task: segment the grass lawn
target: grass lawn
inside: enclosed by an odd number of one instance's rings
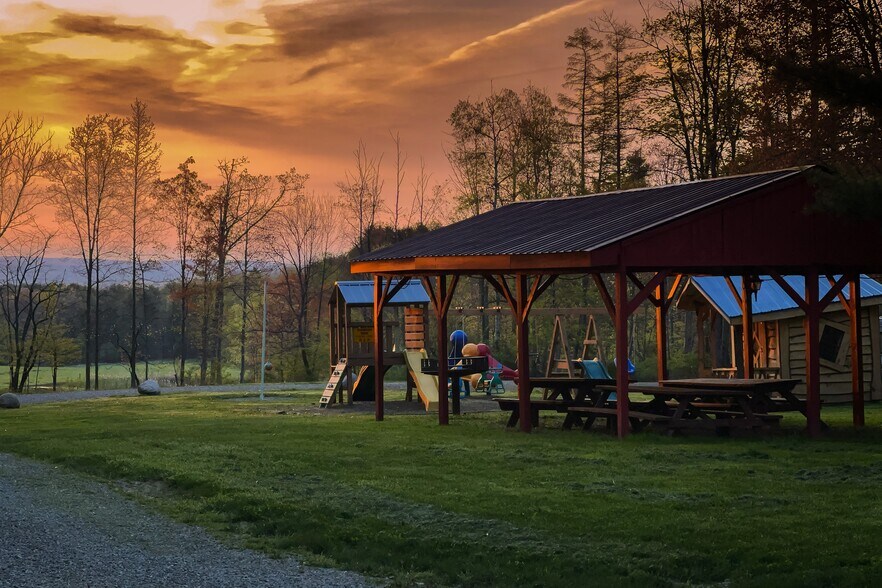
[[[129,373],[129,366],[121,363],[101,363],[99,367],[99,380],[100,388],[104,390],[128,388],[130,384]],[[58,370],[58,386],[59,390],[82,389],[85,381],[85,367],[83,363],[78,365],[60,366]],[[28,390],[43,392],[51,389],[52,379],[51,367],[41,366],[33,369],[30,375],[29,386],[36,389]],[[171,360],[158,360],[149,364],[149,374],[151,378],[174,381],[175,367]],[[223,374],[225,381],[238,382],[239,367],[231,365],[225,365]],[[7,366],[0,366],[0,390],[8,389],[9,375]],[[188,370],[188,378],[194,381],[198,378],[196,372],[198,365],[198,360],[189,360]],[[139,362],[137,370],[140,378],[144,380],[145,368],[143,362]]]
[[[849,408],[825,408],[824,416],[835,428],[820,441],[802,437],[800,419],[788,415],[781,432],[767,438],[667,437],[645,432],[621,442],[604,434],[559,430],[560,419],[550,419],[532,436],[504,430],[505,414],[489,413],[454,418],[451,427],[437,427],[434,417],[392,416],[378,424],[368,414],[316,416],[304,406],[317,403],[319,392],[301,392],[296,400],[270,397],[265,403],[230,401],[230,395],[184,395],[94,400],[0,412],[0,449],[64,465],[111,482],[179,520],[205,526],[231,542],[277,553],[297,553],[313,563],[353,569],[402,584],[489,586],[678,585],[777,586],[875,585],[882,571],[882,405],[868,406],[866,430],[856,433],[849,428]]]

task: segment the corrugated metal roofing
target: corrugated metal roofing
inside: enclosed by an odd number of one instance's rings
[[[729,320],[742,317],[740,308],[724,277],[692,277],[691,281],[708,300]],[[790,297],[771,277],[772,276],[759,276],[763,283],[753,299],[752,306],[754,316],[776,312],[797,310],[798,306]],[[861,279],[861,300],[882,296],[882,284],[862,274]],[[805,291],[805,277],[795,275],[782,277],[801,296]],[[830,285],[825,276],[819,280],[819,297],[825,296],[830,289]],[[741,276],[732,276],[731,279],[736,288],[740,288]],[[843,290],[846,301],[851,296],[847,285]],[[837,297],[833,302],[839,302]]]
[[[368,261],[443,256],[515,255],[582,252],[590,251],[690,213],[796,175],[805,170],[792,168],[768,172],[576,197],[517,202],[361,256],[355,261]]]
[[[340,281],[336,283],[346,303],[352,305],[373,305],[373,281]],[[409,280],[392,298],[389,304],[410,304],[429,303],[430,300],[420,280]],[[398,280],[392,280],[393,285],[397,284]]]

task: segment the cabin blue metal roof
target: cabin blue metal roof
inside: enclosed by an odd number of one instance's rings
[[[373,305],[373,280],[363,281],[336,281],[336,285],[347,305],[361,305],[366,306]],[[430,300],[420,280],[412,279],[396,293],[388,304],[395,305],[420,304],[424,303],[428,304]],[[393,285],[397,284],[398,280],[392,280]]]
[[[692,277],[691,282],[729,321],[741,317],[740,307],[724,278],[716,276]],[[763,284],[753,298],[752,307],[754,316],[778,312],[796,311],[800,308],[781,287],[768,275],[759,276]],[[862,274],[861,279],[861,300],[882,297],[882,284]],[[805,276],[793,275],[782,277],[799,295],[805,292]],[[819,297],[825,296],[830,291],[830,284],[825,276],[819,279]],[[735,288],[740,288],[741,276],[730,276]],[[847,285],[843,290],[846,301],[851,296]],[[838,296],[833,300],[838,303]],[[834,276],[837,280],[841,276]]]

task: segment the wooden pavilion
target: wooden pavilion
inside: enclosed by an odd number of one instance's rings
[[[616,329],[617,430],[620,437],[629,433],[627,356],[628,344],[627,318],[647,299],[656,307],[659,380],[667,379],[665,315],[687,275],[741,276],[740,280],[729,280],[732,292],[741,308],[745,330],[752,330],[752,293],[759,275],[770,275],[805,314],[806,410],[808,432],[814,436],[821,434],[819,338],[821,313],[847,284],[855,295],[842,304],[850,318],[850,342],[854,349],[861,341],[860,273],[882,273],[882,234],[876,226],[816,211],[812,173],[825,173],[815,168],[794,168],[767,172],[578,197],[517,202],[361,256],[351,262],[351,272],[373,274],[375,364],[383,365],[383,308],[407,277],[423,280],[436,316],[438,356],[447,356],[447,316],[458,280],[463,275],[483,276],[511,306],[517,333],[519,379],[518,394],[521,430],[531,431],[527,324],[533,304],[560,274],[592,274]],[[863,425],[863,384],[860,352],[852,363],[853,419],[856,426]],[[752,377],[753,337],[743,338],[744,377]],[[375,419],[383,420],[382,369],[377,369]],[[447,424],[450,418],[446,393],[439,397],[439,424]],[[804,275],[805,292],[797,292],[781,276]],[[819,279],[828,276],[832,286],[823,297],[819,295]],[[446,362],[440,362],[439,381],[447,381]],[[613,288],[609,288],[605,276],[611,276]]]

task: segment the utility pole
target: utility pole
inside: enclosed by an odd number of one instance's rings
[[[266,365],[266,334],[267,312],[267,281],[264,279],[263,288],[263,313],[262,336],[261,365],[260,392],[260,401],[264,400],[265,377]]]

